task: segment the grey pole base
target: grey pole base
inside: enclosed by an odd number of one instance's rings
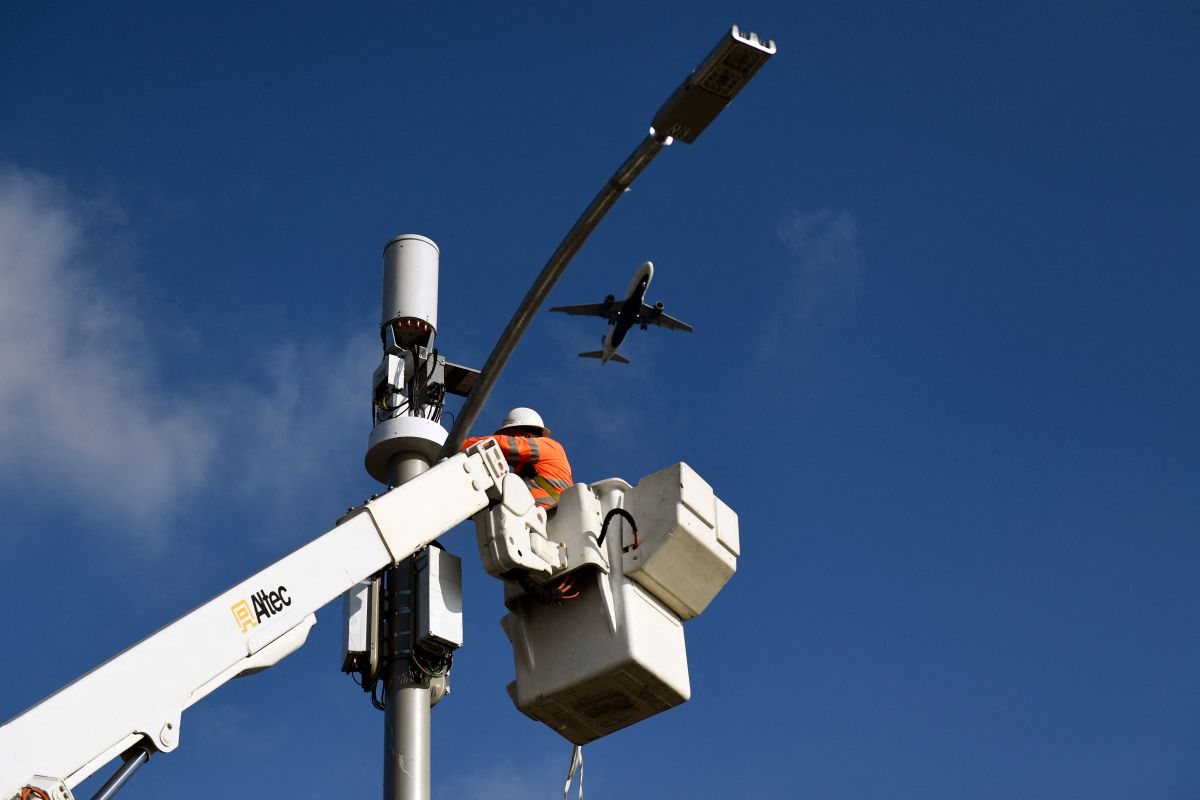
[[[388,688],[385,713],[386,723],[385,743],[389,751],[385,753],[385,779],[384,792],[385,800],[428,800],[430,796],[430,690],[428,685],[403,684]]]
[[[408,658],[393,655],[385,675],[385,713],[384,800],[430,800],[430,692],[428,678],[422,677]],[[412,556],[387,572],[386,582],[391,618],[388,622],[390,653],[412,652],[414,612],[413,604],[415,584]],[[418,453],[402,453],[391,459],[388,466],[389,484],[398,487],[429,469],[430,459]]]

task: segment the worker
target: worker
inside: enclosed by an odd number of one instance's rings
[[[573,485],[572,472],[563,446],[552,438],[540,415],[532,408],[518,407],[509,411],[494,435],[469,438],[462,445],[463,449],[489,438],[497,441],[512,471],[524,479],[537,505],[546,509],[556,505],[561,492]]]

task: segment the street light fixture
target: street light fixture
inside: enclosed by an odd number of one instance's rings
[[[744,35],[733,25],[731,32],[723,38],[704,61],[679,87],[655,114],[652,125],[654,131],[686,143],[692,143],[729,103],[776,50],[774,41],[761,42],[755,33]]]
[[[675,139],[691,144],[776,51],[775,42],[764,43],[753,33],[745,35],[734,25],[701,64],[668,99],[655,115],[649,133],[598,193],[564,238],[532,285],[500,337],[469,394],[437,459],[441,459],[456,453],[477,419],[497,380],[519,340],[564,270],[602,219],[652,159]]]

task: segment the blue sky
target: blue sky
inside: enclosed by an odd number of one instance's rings
[[[535,321],[482,415],[486,430],[512,405],[536,405],[570,450],[577,480],[642,476],[680,459],[694,466],[740,515],[743,555],[736,578],[687,630],[693,699],[686,705],[587,747],[588,789],[599,796],[720,798],[738,794],[835,798],[1193,798],[1200,794],[1200,314],[1200,94],[1200,15],[1194,3],[677,3],[401,5],[13,3],[0,10],[0,554],[10,591],[0,610],[10,657],[0,660],[0,719],[15,714],[107,657],[318,534],[376,487],[363,469],[383,244],[396,233],[424,233],[442,247],[440,347],[451,360],[480,366],[536,273],[587,202],[644,133],[653,111],[731,23],[776,40],[781,51],[695,145],[673,145],[656,160],[587,244],[549,300],[554,304],[591,302],[623,288],[637,263],[656,262],[651,294],[697,333],[634,332],[624,349],[630,367],[578,360],[604,326],[545,313]],[[124,795],[145,797],[372,795],[382,783],[382,717],[339,671],[340,607],[326,608],[306,647],[266,673],[231,684],[184,714],[180,749],[145,768]],[[444,538],[465,559],[468,645],[456,657],[451,697],[434,710],[434,796],[502,799],[555,793],[570,746],[514,709],[504,692],[513,660],[499,627],[501,587],[478,568],[471,527]]]

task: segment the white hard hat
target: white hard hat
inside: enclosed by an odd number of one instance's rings
[[[542,418],[535,410],[525,407],[518,407],[509,411],[499,426],[498,431],[514,427],[535,427],[541,429],[543,436],[549,435],[550,431],[544,424]]]

